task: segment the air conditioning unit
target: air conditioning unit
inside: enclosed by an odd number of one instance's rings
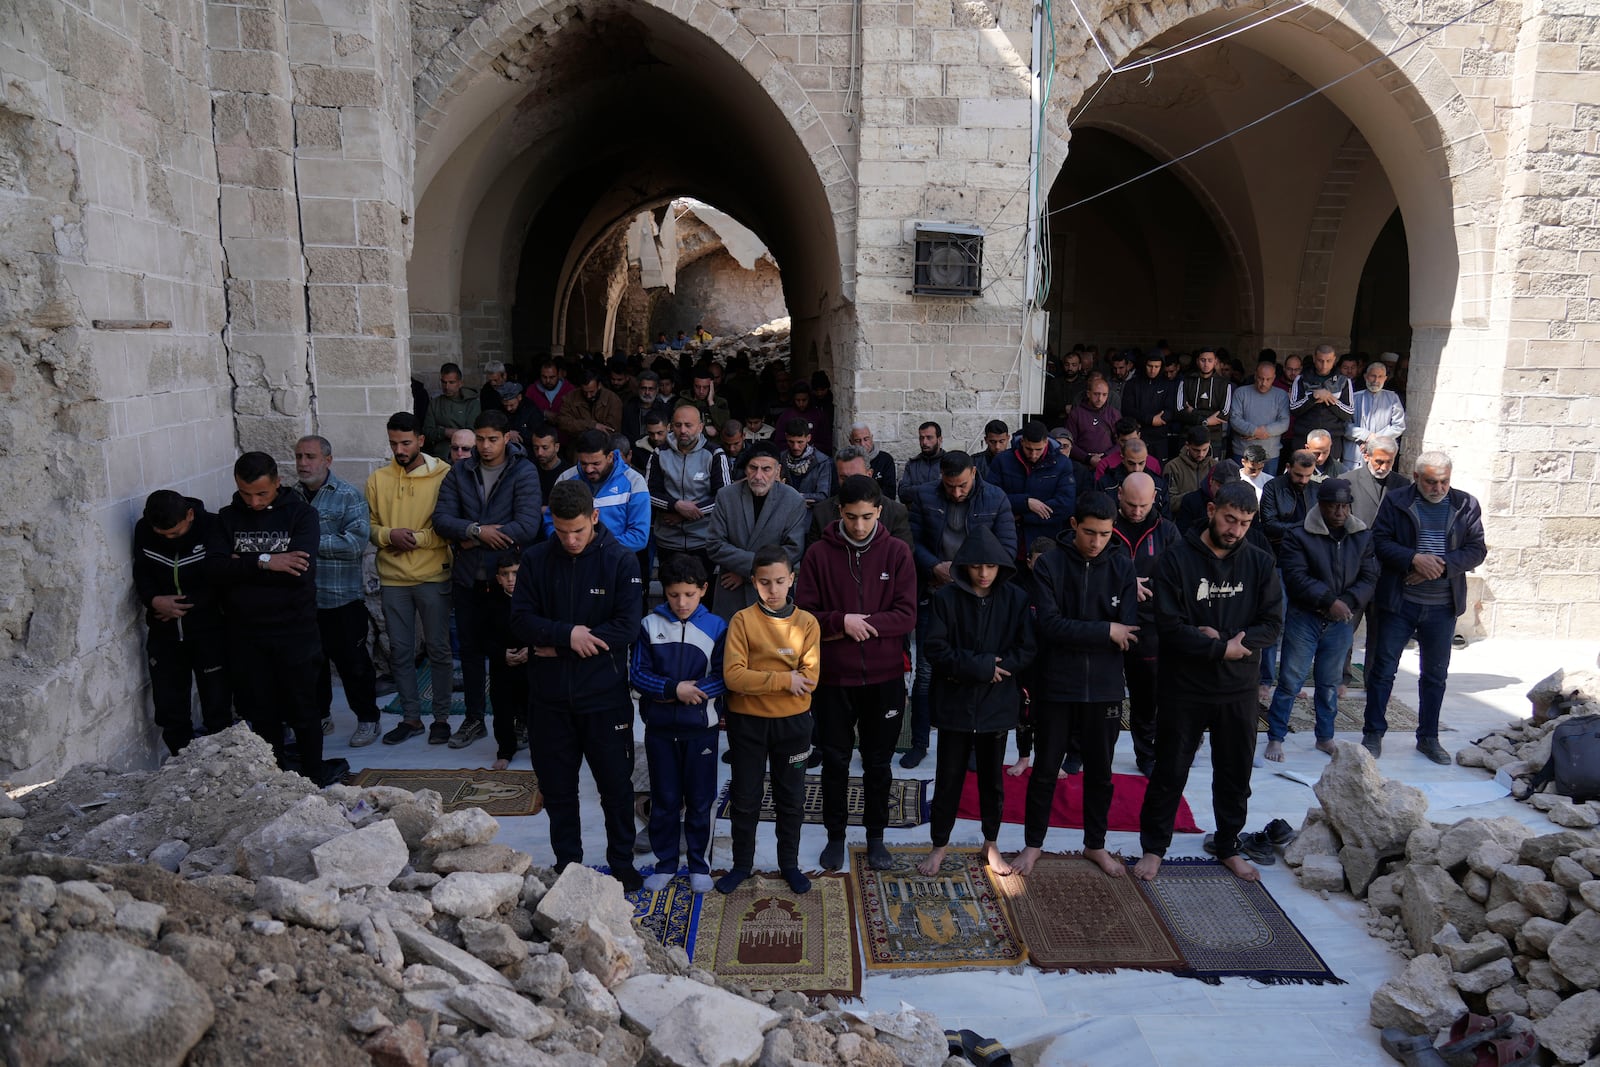
[[[917,223],[915,230],[915,245],[913,291],[915,295],[932,296],[975,297],[981,295],[982,287],[981,277],[984,234],[981,228],[969,225],[934,223]]]

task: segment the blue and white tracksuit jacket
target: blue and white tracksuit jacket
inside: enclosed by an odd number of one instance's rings
[[[617,450],[612,452],[612,471],[599,487],[586,483],[593,493],[595,506],[602,524],[610,531],[621,547],[632,552],[638,552],[649,545],[651,500],[647,483],[642,475],[632,469]],[[581,478],[581,472],[576,465],[560,474],[556,482]],[[553,534],[553,519],[547,507],[544,512],[544,523],[547,537]]]

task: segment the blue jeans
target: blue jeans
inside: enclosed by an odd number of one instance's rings
[[[1285,616],[1279,679],[1268,713],[1268,740],[1280,741],[1286,736],[1292,703],[1309,673],[1314,673],[1315,736],[1319,741],[1333,738],[1337,705],[1337,692],[1342,676],[1345,657],[1353,640],[1353,621],[1336,622],[1291,605]]]
[[[1425,605],[1403,600],[1395,609],[1381,614],[1374,658],[1366,667],[1366,704],[1364,733],[1383,735],[1387,729],[1386,711],[1401,654],[1408,640],[1415,636],[1418,642],[1420,663],[1418,725],[1416,736],[1419,741],[1437,738],[1440,714],[1452,651],[1457,618],[1450,604]]]

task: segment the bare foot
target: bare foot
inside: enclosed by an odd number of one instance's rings
[[[1145,881],[1151,881],[1155,879],[1163,861],[1161,856],[1146,852],[1135,866],[1133,870],[1134,877]]]
[[[1333,739],[1322,739],[1315,742],[1316,749],[1330,756],[1335,755],[1335,744]]]
[[[1342,684],[1337,687],[1337,696],[1339,699],[1343,699],[1347,696],[1348,686]]]
[[[1264,754],[1264,758],[1269,761],[1279,762],[1283,762],[1285,757],[1282,740],[1268,740]]]
[[[1035,863],[1042,853],[1041,848],[1031,847],[1025,847],[1014,859],[1010,865],[1013,873],[1024,876],[1030,874]]]
[[[924,860],[916,865],[916,870],[926,876],[936,875],[940,870],[947,851],[947,847],[934,847]]]
[[[1058,780],[1066,780],[1069,776],[1068,772],[1063,769],[1058,771]]]
[[[1260,685],[1258,692],[1258,702],[1263,705],[1269,705],[1272,698],[1274,687],[1266,685]]]
[[[1104,848],[1098,849],[1085,849],[1084,854],[1085,858],[1090,859],[1109,876],[1116,878],[1124,877],[1126,873],[1125,865],[1119,858],[1112,855]]]
[[[1259,870],[1244,857],[1240,855],[1234,855],[1222,860],[1222,864],[1239,879],[1246,881],[1259,881],[1260,877]]]
[[[510,760],[505,759],[496,759],[490,769],[498,771],[508,769]]]
[[[1031,764],[1031,756],[1022,756],[1014,764],[1007,768],[1006,773],[1010,776],[1020,776],[1028,771]]]
[[[984,849],[984,858],[991,871],[998,875],[1004,876],[1016,873],[1012,865],[1005,860],[996,842],[985,842]]]

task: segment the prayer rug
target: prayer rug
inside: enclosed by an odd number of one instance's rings
[[[1136,883],[1153,905],[1187,963],[1178,973],[1217,985],[1223,977],[1245,977],[1267,984],[1342,984],[1261,884],[1238,879],[1216,860],[1197,858],[1166,858],[1155,881]]]
[[[795,895],[781,879],[755,875],[728,896],[714,890],[704,896],[692,962],[721,977],[756,989],[853,998],[861,996],[862,970],[851,891],[845,874],[813,875],[809,892]]]
[[[896,779],[891,782],[888,809],[888,828],[910,828],[926,823],[929,817],[931,780],[922,779]],[[803,807],[803,823],[816,825],[823,825],[823,807],[821,775],[807,774]],[[863,778],[851,776],[847,786],[847,826],[863,826],[864,802]],[[770,777],[765,776],[759,819],[764,822],[776,822],[776,813],[771,791]],[[730,784],[724,785],[716,811],[716,818],[726,819],[730,817]]]
[[[979,848],[950,847],[937,875],[923,876],[915,868],[928,854],[928,846],[890,846],[896,864],[888,870],[873,870],[866,864],[864,844],[851,849],[851,867],[862,931],[863,949],[868,971],[943,971],[1016,966],[1028,955],[995,888]]]
[[[1112,831],[1139,831],[1139,816],[1147,783],[1141,775],[1112,774],[1114,793],[1108,816],[1108,829]],[[1083,775],[1077,774],[1057,781],[1049,824],[1054,827],[1083,828]],[[1004,786],[1003,823],[1024,824],[1027,784],[1037,768],[1031,768],[1020,776],[1002,775]],[[980,816],[976,773],[968,772],[957,814],[959,818],[977,820]],[[1200,833],[1187,802],[1180,799],[1174,828],[1176,832]]]
[[[991,876],[1012,914],[1033,966],[1050,971],[1107,972],[1120,969],[1175,972],[1186,969],[1185,959],[1152,906],[1131,877],[1108,877],[1097,865],[1079,854],[1046,853],[1040,857],[1029,875]]]
[[[542,810],[542,799],[535,774],[531,771],[471,769],[415,769],[369,768],[349,779],[349,784],[356,787],[392,786],[414,791],[431,788],[440,794],[446,812],[475,806],[495,816],[531,816]]]
[[[624,895],[634,908],[634,924],[644,933],[648,934],[665,947],[680,947],[693,957],[704,895],[694,893],[689,886],[687,869],[681,869],[678,875],[663,889],[655,891],[642,888]],[[600,867],[596,868],[609,874],[609,868]]]

